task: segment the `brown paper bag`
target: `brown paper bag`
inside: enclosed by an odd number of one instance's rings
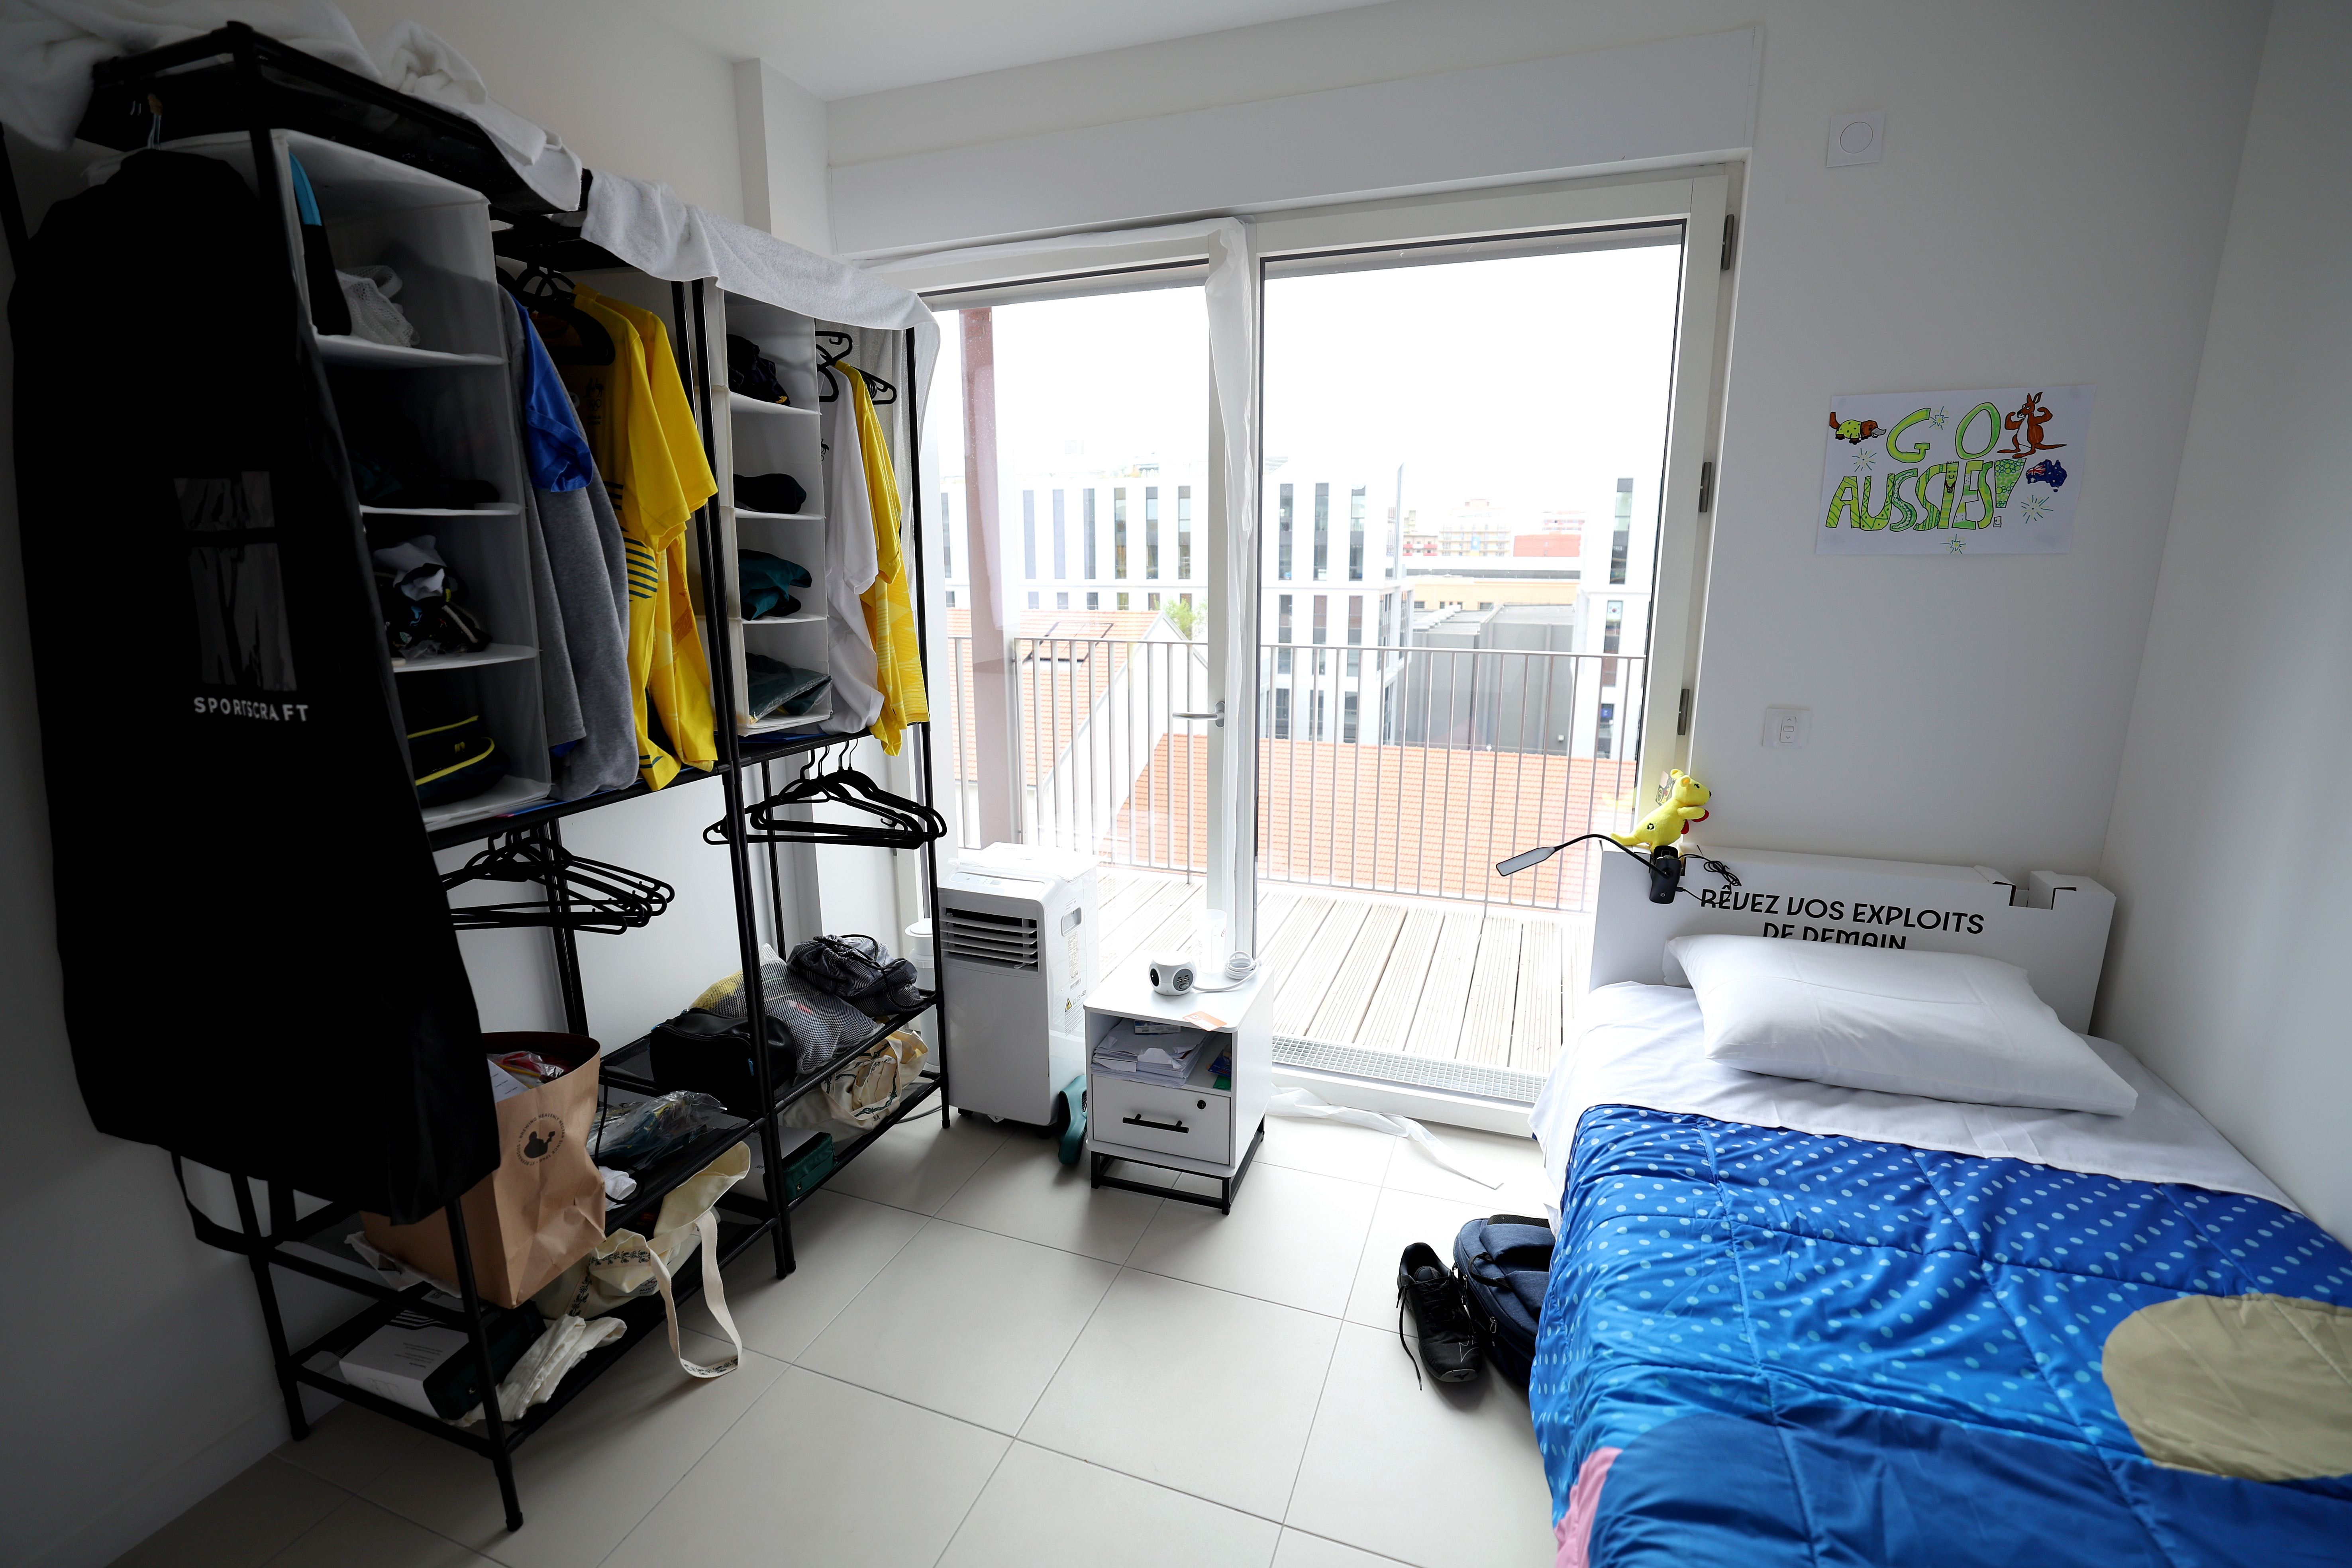
[[[524,1049],[572,1067],[561,1077],[495,1104],[502,1151],[500,1166],[464,1196],[462,1209],[478,1289],[484,1300],[506,1307],[519,1307],[602,1240],[604,1228],[604,1189],[589,1146],[599,1091],[598,1043],[583,1036],[511,1032],[483,1036],[486,1051],[494,1055]],[[457,1273],[446,1214],[402,1227],[373,1213],[362,1216],[368,1243],[436,1280],[456,1284]]]

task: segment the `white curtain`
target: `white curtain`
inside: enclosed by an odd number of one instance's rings
[[[1222,799],[1233,805],[1223,836],[1223,864],[1212,868],[1212,889],[1230,902],[1229,927],[1237,946],[1255,947],[1255,787],[1251,762],[1256,748],[1256,566],[1259,533],[1259,442],[1256,387],[1259,356],[1258,270],[1254,229],[1245,218],[1222,217],[1142,229],[1097,232],[891,258],[866,265],[878,277],[958,265],[1199,239],[1208,264],[1205,289],[1212,375],[1220,427],[1226,603],[1213,606],[1211,626],[1224,679],[1211,701],[1223,701],[1226,716],[1220,747]],[[1013,612],[1001,604],[1000,618],[1010,624]]]

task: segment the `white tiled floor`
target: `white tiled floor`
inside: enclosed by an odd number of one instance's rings
[[[517,1455],[525,1529],[506,1533],[487,1463],[367,1413],[346,1407],[239,1477],[121,1561],[177,1568],[703,1568],[703,1564],[826,1568],[1543,1568],[1554,1556],[1547,1493],[1524,1398],[1491,1373],[1473,1387],[1417,1386],[1394,1333],[1393,1269],[1405,1242],[1424,1239],[1450,1257],[1452,1234],[1475,1214],[1541,1211],[1540,1165],[1533,1141],[1438,1128],[1461,1160],[1503,1184],[1491,1191],[1436,1166],[1420,1148],[1358,1128],[1274,1119],[1231,1216],[1146,1195],[1092,1189],[1042,1141],[960,1118],[950,1131],[928,1117],[887,1137],[795,1217],[797,1273],[782,1281],[757,1278],[751,1255],[730,1270],[730,1300],[749,1347],[740,1372],[709,1383],[685,1378],[656,1335],[589,1390]],[[698,1335],[716,1331],[698,1302],[683,1320]],[[707,1361],[720,1347],[697,1339],[687,1353]]]

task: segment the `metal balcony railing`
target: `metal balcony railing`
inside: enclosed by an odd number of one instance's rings
[[[1259,649],[1258,862],[1261,880],[1564,911],[1592,907],[1598,862],[1587,849],[1507,880],[1493,875],[1493,863],[1520,850],[1594,831],[1626,831],[1648,805],[1637,774],[1646,661],[1636,655],[1266,643]],[[1205,725],[1174,716],[1210,708],[1205,642],[1018,638],[1010,645],[1015,810],[1024,841],[1093,853],[1104,864],[1204,873],[1212,792]],[[960,842],[981,841],[971,639],[950,639],[948,755]]]

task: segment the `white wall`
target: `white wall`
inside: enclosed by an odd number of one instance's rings
[[[106,1563],[283,1440],[285,1429],[250,1277],[242,1260],[195,1242],[162,1151],[98,1134],[82,1109],[62,1024],[49,885],[47,831],[20,574],[0,571],[0,721],[18,741],[0,761],[0,870],[17,909],[0,953],[0,993],[9,1006],[0,1054],[9,1089],[9,1178],[0,1191],[0,1230],[27,1246],[29,1275],[0,1360],[8,1429],[0,1477],[0,1564],[61,1568]],[[733,217],[744,213],[730,63],[620,0],[502,0],[494,7],[446,0],[345,0],[363,37],[408,17],[438,30],[478,68],[501,100],[552,128],[592,165],[671,183],[687,199]],[[582,850],[677,881],[681,900],[663,921],[631,938],[587,937],[592,1026],[609,1041],[625,1041],[736,965],[723,852],[699,843],[699,828],[720,814],[719,788],[702,782],[669,800],[647,801],[583,822],[572,836]],[[513,1028],[555,1023],[544,938],[530,933],[465,938],[488,1026]],[[37,223],[50,198],[79,189],[74,161],[36,155],[12,136],[9,148]],[[350,1298],[279,1276],[294,1333],[323,1328]],[[822,189],[822,147],[801,142],[769,174],[788,193]],[[126,941],[166,941],[184,910],[147,902],[126,910]],[[17,559],[14,456],[0,441],[0,562]],[[803,207],[782,215],[807,235],[824,217]],[[14,375],[0,351],[0,405]]]
[[[648,7],[614,0],[337,0],[362,38],[372,43],[396,21],[414,20],[441,35],[473,64],[496,99],[557,133],[590,167],[670,183],[686,201],[741,221],[745,205],[736,132],[732,66],[727,57],[663,24]]]
[[[2102,1030],[2137,1051],[2338,1239],[2352,1241],[2352,1143],[2343,1118],[2352,1101],[2352,1056],[2342,1010],[2352,914],[2341,894],[2352,853],[2328,820],[2334,797],[2352,770],[2351,515],[2341,477],[2344,432],[2352,425],[2352,312],[2344,295],[2344,256],[2352,250],[2352,12],[2328,0],[2280,0],[2263,60],[2103,866],[2120,907],[2100,1019]]]
[[[824,101],[763,60],[738,60],[732,68],[744,203],[742,222],[820,254],[832,254],[835,246],[826,190],[826,120]]]
[[[2265,16],[2261,0],[2076,5],[1998,0],[1966,8],[1862,0],[1671,0],[1640,7],[1568,7],[1536,0],[1402,1],[835,102],[830,109],[836,190],[849,165],[1273,98],[1761,25],[1764,37],[1723,423],[1712,590],[1694,725],[1693,766],[1717,791],[1713,831],[1727,844],[2083,871],[2099,860]],[[2038,382],[2100,387],[2073,555],[1962,559],[1815,557],[1811,518],[1830,399],[1839,393]],[[1857,169],[1822,166],[1830,114],[1885,109],[1886,161]],[[1757,745],[1764,706],[1812,706],[1811,748],[1775,756]],[[1101,222],[1162,207],[1154,191],[1108,182],[1091,194]]]
[[[1601,168],[1616,172],[1713,162],[1749,145],[1762,34],[1750,27],[1349,87],[849,163],[834,167],[830,206],[844,251],[862,255],[1118,223],[1139,225],[1195,214],[1260,211],[1300,202],[1385,195]]]

